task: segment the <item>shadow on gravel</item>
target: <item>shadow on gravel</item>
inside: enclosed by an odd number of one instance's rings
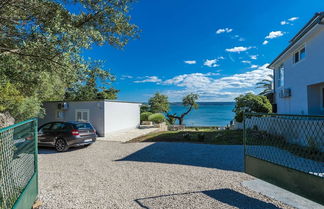
[[[128,161],[147,162],[151,162],[173,164],[177,164],[195,166],[211,168],[215,168],[225,170],[238,171],[243,172],[243,146],[239,145],[210,145],[204,144],[182,143],[176,143],[158,142],[150,145],[117,161]]]
[[[60,152],[58,152],[54,149],[56,148],[48,147],[39,147],[38,150],[38,154],[60,154]],[[68,149],[69,150],[65,152],[72,152],[77,150],[87,148],[85,147],[72,147]]]
[[[236,191],[229,189],[220,189],[216,190],[212,190],[182,193],[166,195],[157,196],[144,198],[141,198],[134,200],[139,206],[143,208],[148,209],[152,208],[157,205],[166,205],[169,207],[176,206],[179,208],[185,208],[190,206],[183,204],[188,204],[188,199],[193,199],[196,203],[200,201],[202,205],[199,208],[209,207],[204,205],[205,202],[207,205],[211,203],[207,203],[205,197],[201,196],[201,194],[207,195],[209,197],[213,199],[226,204],[230,206],[236,207],[242,209],[279,209],[278,207],[270,203],[265,202],[245,195]]]

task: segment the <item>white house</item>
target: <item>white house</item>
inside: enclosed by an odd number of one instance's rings
[[[60,101],[52,102],[48,102],[44,103],[45,114],[44,118],[39,118],[39,125],[54,121],[87,121],[91,123],[95,128],[99,136],[104,136],[109,133],[117,131],[130,129],[137,128],[140,124],[140,109],[141,103],[123,102],[119,101],[103,100],[99,100],[97,101],[70,101],[64,102]]]
[[[282,114],[299,114],[322,115],[324,114],[324,12],[320,12],[315,14],[313,18],[292,38],[288,47],[270,64],[269,68],[274,69],[274,102],[277,107],[277,113]]]

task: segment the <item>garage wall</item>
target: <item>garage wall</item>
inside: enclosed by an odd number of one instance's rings
[[[105,104],[105,133],[109,133],[121,130],[136,128],[140,125],[140,105],[139,103],[135,103],[117,102],[106,101]]]
[[[56,112],[58,109],[58,104],[61,102],[50,102],[44,103],[45,113],[45,117],[43,118],[39,118],[39,126],[43,124],[48,122],[59,121],[74,121],[76,120],[75,115],[76,110],[78,109],[89,110],[89,121],[95,128],[99,136],[103,136],[105,132],[104,129],[104,101],[81,101],[79,102],[67,102],[69,106],[67,110],[64,110],[63,118],[61,119],[56,118]]]

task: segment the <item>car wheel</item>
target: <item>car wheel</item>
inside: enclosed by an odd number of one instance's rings
[[[63,152],[68,150],[68,147],[66,141],[63,139],[59,138],[58,140],[57,138],[55,145],[55,149],[59,152]]]

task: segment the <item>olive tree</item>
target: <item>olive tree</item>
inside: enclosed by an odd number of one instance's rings
[[[199,99],[199,95],[197,94],[192,93],[184,97],[183,98],[182,103],[184,106],[188,108],[184,113],[180,114],[175,114],[177,113],[171,114],[167,113],[167,117],[171,118],[171,120],[174,119],[178,120],[179,124],[179,125],[183,125],[184,117],[190,113],[193,109],[198,109],[199,105],[195,102]]]

